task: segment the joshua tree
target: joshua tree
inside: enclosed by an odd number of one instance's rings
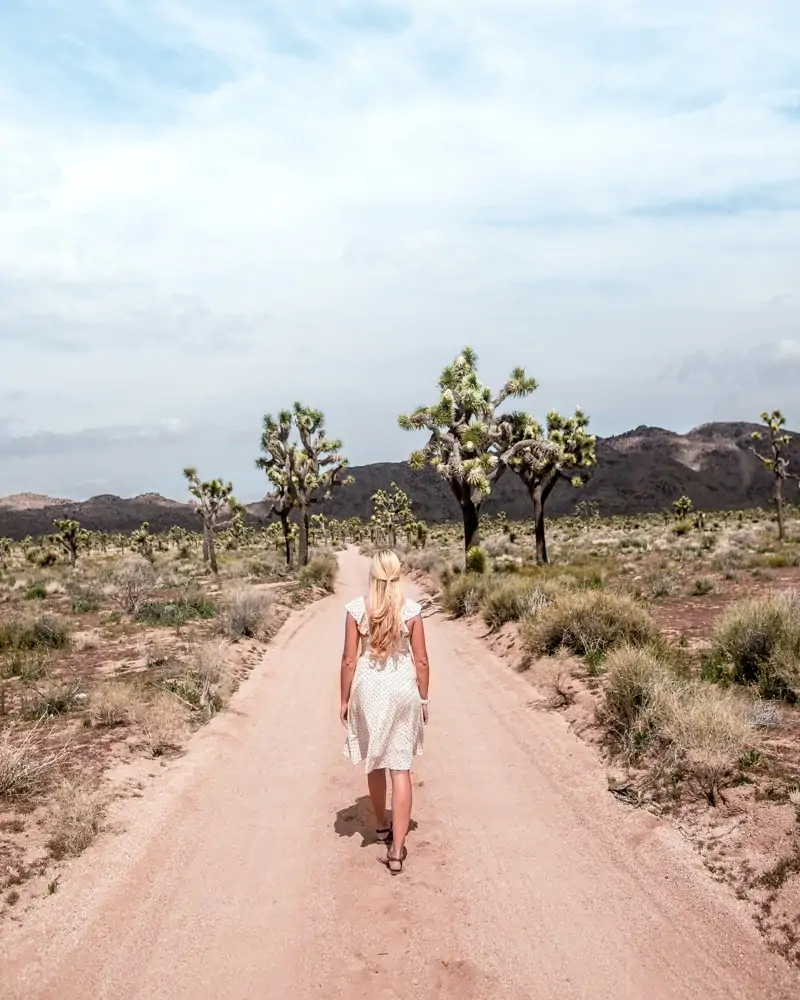
[[[301,566],[307,565],[309,556],[310,507],[329,499],[334,489],[353,482],[353,478],[345,473],[349,463],[341,453],[342,441],[326,438],[325,417],[321,411],[306,407],[299,402],[294,402],[292,416],[300,438],[300,445],[294,448],[295,457],[292,466],[291,489],[300,516],[299,560]]]
[[[152,536],[149,532],[149,522],[144,522],[131,534],[131,544],[142,556],[152,563],[154,559],[153,544]]]
[[[381,490],[372,496],[373,513],[370,520],[371,525],[375,531],[378,540],[382,542],[388,538],[392,546],[396,546],[399,531],[411,532],[416,526],[416,521],[412,513],[410,497],[393,482],[391,486],[391,493]]]
[[[526,445],[534,449],[539,442],[521,440],[511,445],[507,429],[496,412],[508,397],[525,397],[537,389],[535,380],[526,376],[524,369],[516,367],[496,397],[478,378],[476,353],[468,346],[442,373],[439,379],[440,399],[434,405],[418,407],[413,413],[399,417],[399,427],[408,430],[426,430],[431,433],[427,446],[411,455],[410,465],[418,470],[429,464],[447,481],[462,511],[465,552],[480,544],[479,522],[481,505],[507,467],[510,459]]]
[[[674,501],[672,505],[676,517],[680,520],[685,520],[690,516],[693,510],[693,502],[686,496],[681,496],[678,500]]]
[[[579,471],[595,464],[595,436],[588,432],[589,417],[576,407],[574,416],[566,417],[553,410],[548,413],[546,434],[534,419],[526,414],[517,413],[505,418],[502,425],[507,427],[510,440],[518,450],[510,457],[509,465],[526,486],[533,504],[536,559],[539,565],[548,563],[545,522],[545,504],[553,490],[560,481],[566,481],[577,489],[585,483]]]
[[[765,412],[761,414],[761,419],[766,426],[766,444],[770,450],[768,455],[762,455],[753,445],[750,449],[774,477],[774,501],[776,510],[780,541],[785,540],[785,531],[783,485],[788,478],[800,482],[800,475],[788,472],[788,460],[785,453],[787,445],[791,443],[791,437],[783,431],[786,420],[780,411],[775,410],[771,413]],[[765,436],[757,431],[752,434],[753,441],[763,441]]]
[[[7,567],[7,561],[12,549],[12,541],[10,538],[0,537],[0,569],[5,570]]]
[[[53,540],[69,557],[71,566],[75,568],[80,548],[88,545],[89,533],[81,529],[78,521],[70,519],[59,520],[55,519],[53,523],[58,532],[53,536]]]
[[[293,538],[290,519],[296,503],[292,487],[294,465],[296,458],[295,448],[290,441],[292,426],[292,412],[288,410],[280,411],[277,418],[265,414],[261,439],[261,449],[264,454],[256,460],[256,467],[264,470],[273,486],[273,491],[264,498],[271,503],[271,514],[279,517],[283,533],[286,560],[287,566],[292,566],[294,561]]]
[[[204,562],[209,562],[212,573],[218,577],[214,532],[218,516],[226,509],[234,514],[244,509],[233,496],[233,487],[230,482],[224,483],[218,479],[202,482],[193,466],[183,470],[189,485],[189,491],[197,500],[199,504],[197,509],[203,525],[203,550]]]

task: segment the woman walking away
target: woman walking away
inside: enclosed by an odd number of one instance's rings
[[[420,605],[404,597],[401,588],[401,565],[396,553],[384,549],[371,561],[368,598],[360,597],[347,605],[346,629],[341,671],[341,720],[347,731],[345,753],[354,764],[365,764],[369,791],[376,818],[377,839],[388,846],[386,865],[393,875],[401,873],[406,855],[405,842],[410,823],[412,803],[411,765],[414,754],[422,754],[424,725],[428,719],[429,667]],[[388,825],[386,819],[386,769],[391,773],[392,793],[392,823]]]

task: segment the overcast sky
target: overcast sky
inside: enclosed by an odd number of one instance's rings
[[[404,459],[416,440],[396,427],[397,413],[433,399],[439,369],[466,343],[477,348],[487,381],[498,382],[519,362],[540,380],[533,411],[582,405],[604,436],[647,422],[680,430],[714,419],[751,419],[776,406],[800,429],[800,6],[794,0],[228,0],[4,0],[0,6],[0,493],[33,491],[80,498],[103,492],[186,494],[179,470],[186,464],[232,480],[242,500],[264,493],[264,475],[254,470],[262,415],[300,399],[322,408],[353,463]]]

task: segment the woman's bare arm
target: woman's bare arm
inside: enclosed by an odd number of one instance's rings
[[[347,714],[351,688],[356,666],[360,638],[357,623],[349,612],[346,618],[346,626],[340,678],[341,686],[340,717],[344,725],[347,721]]]
[[[423,622],[421,616],[417,616],[410,621],[410,641],[420,695],[423,700],[428,699],[430,673],[428,656]]]

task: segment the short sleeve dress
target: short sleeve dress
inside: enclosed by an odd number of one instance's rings
[[[347,723],[347,737],[344,752],[354,764],[363,764],[367,772],[380,769],[411,770],[413,756],[422,754],[424,727],[422,707],[410,645],[407,623],[421,613],[421,605],[406,598],[403,607],[403,635],[397,651],[383,660],[374,659],[370,651],[369,624],[365,600],[361,596],[345,607],[357,623],[361,639],[361,651],[357,664],[351,689]]]

